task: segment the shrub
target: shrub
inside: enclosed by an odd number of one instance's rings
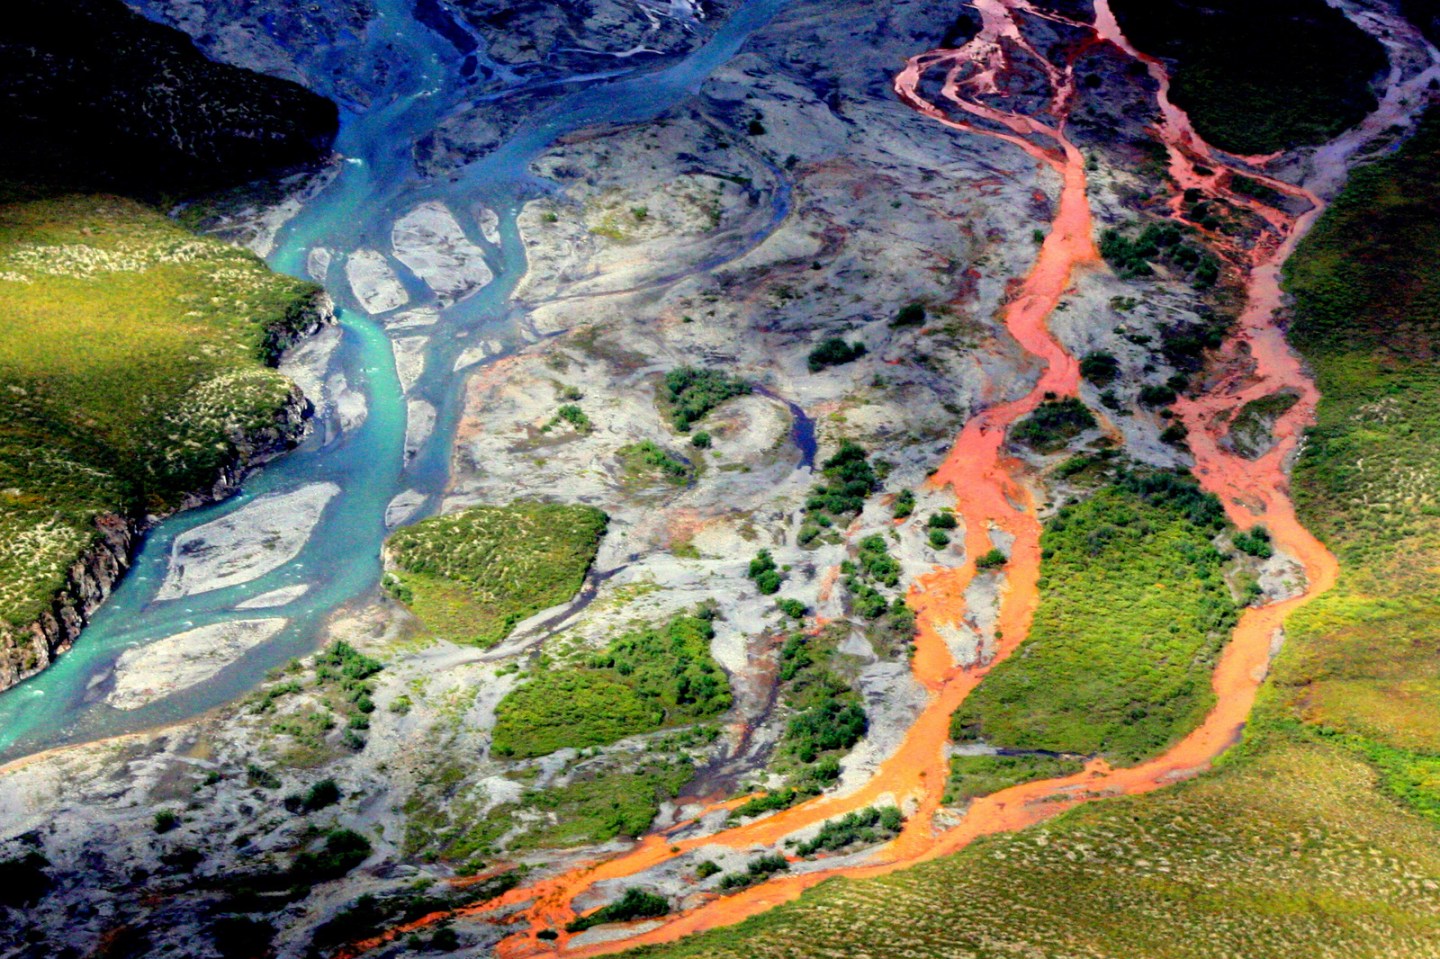
[[[300,805],[302,810],[307,813],[320,810],[336,803],[340,800],[342,794],[334,779],[327,778],[312,785],[305,794]]]
[[[760,856],[750,860],[744,872],[727,874],[720,879],[719,888],[725,891],[736,891],[763,881],[776,873],[789,870],[789,864],[783,855],[775,853]]]
[[[697,865],[696,872],[697,878],[702,881],[714,875],[718,874],[723,870],[716,863],[710,860],[704,860]]]
[[[954,511],[944,510],[931,514],[927,521],[927,528],[934,530],[955,530],[958,526],[958,521],[953,512]]]
[[[1274,552],[1270,534],[1263,525],[1257,524],[1251,530],[1235,534],[1232,541],[1237,549],[1250,556],[1265,559],[1270,558]]]
[[[812,514],[824,514],[843,519],[860,513],[868,496],[879,486],[879,480],[863,447],[849,440],[844,440],[835,454],[822,463],[823,481],[815,486],[807,499],[806,510]]]
[[[171,810],[160,810],[154,814],[153,825],[154,832],[161,834],[167,833],[177,828],[182,823],[178,814]]]
[[[559,407],[554,417],[542,429],[547,432],[555,426],[561,423],[568,423],[578,432],[587,433],[592,431],[593,425],[589,418],[578,405],[566,404]]]
[[[799,856],[807,857],[821,851],[833,851],[859,844],[871,844],[887,840],[899,834],[904,820],[900,810],[893,806],[878,807],[868,807],[825,822],[813,838],[797,845],[795,851]]]
[[[1011,437],[1014,441],[1027,445],[1041,453],[1051,453],[1060,449],[1081,433],[1096,426],[1096,420],[1088,408],[1077,398],[1067,397],[1062,399],[1045,401],[1032,413],[1012,428]]]
[[[951,536],[945,531],[941,529],[930,529],[928,532],[928,540],[930,545],[936,549],[942,549],[951,544]]]
[[[913,491],[907,489],[900,492],[897,496],[892,509],[893,518],[900,519],[907,518],[912,515],[916,504],[916,498]]]
[[[1086,354],[1080,361],[1080,373],[1085,379],[1099,387],[1107,386],[1115,379],[1119,372],[1119,362],[1113,354],[1105,351],[1094,351]]]
[[[1138,394],[1139,402],[1143,405],[1155,408],[1166,407],[1174,403],[1178,397],[1176,391],[1168,385],[1147,384],[1142,386]]]
[[[746,381],[716,370],[687,367],[672,370],[666,374],[661,391],[662,405],[668,412],[673,425],[680,432],[689,432],[694,423],[704,418],[711,411],[729,399],[750,393],[752,388]]]
[[[409,607],[426,626],[449,640],[489,647],[501,642],[524,618],[568,600],[579,591],[608,525],[606,513],[589,506],[519,501],[506,506],[481,506],[425,520],[394,532],[385,547],[397,569],[394,575],[407,590]]]
[[[1006,565],[1008,559],[1002,550],[998,548],[993,548],[986,553],[976,559],[976,565],[978,570],[990,570],[1000,568]]]
[[[508,694],[497,707],[493,741],[497,754],[522,758],[542,756],[564,747],[582,748],[612,743],[627,736],[708,718],[724,712],[732,703],[728,682],[708,651],[714,631],[707,619],[682,614],[661,627],[649,627],[624,634],[581,667],[543,671]]]
[[[912,302],[901,308],[891,322],[892,327],[901,328],[922,326],[927,318],[926,308],[920,302]]]
[[[823,340],[809,354],[807,363],[811,373],[818,373],[827,368],[848,363],[863,357],[867,352],[866,346],[858,342],[851,344],[838,337],[831,337]]]
[[[859,567],[866,575],[889,587],[898,586],[901,570],[899,562],[890,554],[884,538],[876,533],[861,539],[858,549]]]
[[[708,449],[712,447],[712,438],[709,432],[703,431],[698,431],[691,437],[691,445],[698,449]]]
[[[791,598],[782,598],[777,600],[777,606],[783,614],[792,619],[799,620],[804,618],[808,611],[805,604],[799,600]]]
[[[772,595],[779,591],[783,578],[768,549],[762,549],[750,563],[747,576],[755,582],[760,592],[764,595]]]
[[[576,933],[601,924],[664,916],[671,910],[667,899],[634,887],[628,887],[620,898],[588,915],[575,919],[566,926],[567,932]]]
[[[295,883],[307,885],[338,878],[348,873],[370,856],[372,849],[370,842],[362,835],[349,829],[339,828],[327,832],[319,849],[303,851],[297,855],[290,869],[290,877]]]
[[[649,439],[638,443],[625,445],[616,451],[626,473],[630,477],[654,476],[674,485],[684,485],[692,477],[693,469],[688,463],[663,449]]]

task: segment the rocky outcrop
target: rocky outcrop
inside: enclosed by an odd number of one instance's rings
[[[9,6],[0,29],[0,115],[15,146],[0,161],[28,180],[110,188],[152,196],[192,193],[249,180],[277,169],[311,163],[326,157],[339,125],[336,105],[296,84],[207,60],[182,32],[135,15],[118,0],[21,0]]]
[[[129,566],[143,533],[164,516],[127,516],[108,512],[96,518],[96,537],[68,570],[64,585],[56,592],[50,607],[32,624],[8,635],[0,629],[0,689],[8,688],[48,667],[56,657],[71,648],[94,613],[109,597]],[[176,512],[222,500],[235,493],[245,478],[266,463],[295,447],[307,434],[311,405],[299,388],[294,386],[270,422],[261,428],[229,436],[233,454],[209,487],[184,496]],[[336,321],[331,297],[318,290],[272,331],[266,345],[274,345],[273,363],[286,348]]]

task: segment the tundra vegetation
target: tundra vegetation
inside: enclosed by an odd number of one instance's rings
[[[385,549],[395,569],[385,577],[388,590],[409,607],[429,630],[452,641],[490,647],[502,641],[522,619],[569,600],[580,590],[607,527],[606,513],[589,506],[520,501],[504,506],[481,506],[422,521],[394,532]]]
[[[530,679],[507,695],[498,706],[493,746],[499,755],[521,758],[542,756],[559,749],[607,745],[625,737],[669,727],[701,722],[724,713],[732,703],[728,680],[710,655],[709,644],[715,633],[706,615],[680,615],[661,625],[642,628],[620,635],[602,651],[573,666],[540,669]]]
[[[666,373],[660,395],[661,407],[677,431],[688,434],[695,423],[703,419],[714,409],[729,399],[748,394],[752,389],[746,381],[717,370],[681,367]]]
[[[262,431],[276,431],[285,409],[297,403],[292,384],[272,368],[283,345],[314,321],[314,285],[271,273],[252,253],[190,234],[145,206],[115,197],[69,196],[0,205],[0,295],[6,303],[5,334],[0,341],[0,560],[0,634],[26,626],[48,607],[76,558],[98,539],[97,517],[110,513],[133,518],[177,509],[186,494],[211,487],[222,467],[238,461],[241,446]]]

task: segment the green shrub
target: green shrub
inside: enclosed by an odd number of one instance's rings
[[[566,931],[574,934],[601,924],[659,917],[667,914],[670,910],[668,899],[634,887],[628,887],[619,899],[585,916],[575,919],[566,926]]]
[[[799,600],[791,598],[782,598],[777,600],[777,606],[783,614],[792,619],[799,620],[803,619],[808,611],[806,605]]]
[[[948,804],[963,802],[977,797],[989,795],[1009,787],[1034,780],[1056,778],[1083,771],[1084,764],[1078,760],[1043,754],[1023,754],[1019,755],[959,755],[951,757],[949,778],[944,801]]]
[[[337,828],[327,832],[319,849],[301,851],[296,857],[289,871],[291,880],[299,885],[311,885],[346,875],[370,856],[372,849],[370,842],[363,836],[349,829]]]
[[[1081,433],[1096,426],[1096,420],[1088,408],[1077,398],[1067,397],[1062,399],[1045,400],[1028,416],[1016,424],[1011,431],[1011,440],[1027,445],[1041,453],[1052,453],[1059,450]]]
[[[750,393],[752,388],[743,380],[715,370],[680,367],[666,374],[661,392],[662,406],[668,413],[675,428],[682,433],[689,432],[693,424],[704,418],[711,411],[729,399]]]
[[[690,464],[663,449],[649,439],[638,443],[625,445],[616,451],[627,477],[633,479],[658,478],[673,485],[684,485],[693,477],[694,470]]]
[[[806,510],[812,514],[826,514],[842,520],[855,515],[863,509],[865,501],[879,485],[879,479],[870,463],[864,448],[850,440],[844,440],[835,454],[822,463],[822,482],[815,486],[807,499]]]
[[[831,337],[823,340],[809,353],[807,362],[810,373],[817,373],[827,368],[848,363],[863,357],[867,352],[866,346],[858,342],[851,344],[838,337]]]
[[[773,595],[780,589],[783,578],[769,550],[761,549],[750,563],[747,574],[750,579],[755,582],[762,595]]]
[[[709,449],[712,445],[712,437],[707,431],[698,431],[691,437],[691,445],[698,449]]]
[[[1086,354],[1080,361],[1080,372],[1085,379],[1099,387],[1108,386],[1119,374],[1119,360],[1112,354],[1105,351],[1095,351]]]
[[[725,891],[737,891],[763,881],[777,873],[790,870],[789,864],[783,855],[775,853],[762,855],[749,861],[744,872],[727,874],[720,879],[719,888]]]
[[[163,834],[171,831],[179,827],[181,820],[178,814],[171,810],[161,810],[155,813],[153,821],[153,830],[158,834]]]
[[[819,831],[812,839],[799,843],[794,850],[800,857],[808,857],[822,851],[837,851],[853,845],[868,845],[888,840],[898,835],[903,825],[904,819],[899,809],[894,806],[868,807],[825,822]]]
[[[927,313],[924,305],[918,302],[912,302],[901,308],[891,322],[891,326],[896,328],[917,327],[923,325],[927,317]]]
[[[897,496],[892,509],[893,518],[900,519],[907,518],[912,515],[916,504],[916,498],[913,491],[907,489],[900,492]]]
[[[991,570],[1001,568],[1008,562],[1008,558],[1002,550],[998,548],[993,548],[986,553],[976,559],[976,563],[977,569],[984,570]]]
[[[696,878],[702,881],[723,871],[721,867],[711,860],[704,860],[697,865],[696,870]]]

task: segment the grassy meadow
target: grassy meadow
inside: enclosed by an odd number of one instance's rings
[[[481,506],[425,520],[399,530],[388,539],[386,549],[396,569],[385,580],[390,593],[407,604],[429,630],[451,641],[490,647],[500,642],[526,617],[569,600],[580,590],[609,522],[603,511],[587,506],[522,501],[503,506]]]
[[[173,509],[187,492],[208,487],[246,433],[274,424],[294,387],[270,366],[286,337],[308,321],[313,285],[272,273],[250,253],[188,233],[147,206],[110,196],[68,196],[0,205],[0,393],[6,398],[0,405],[0,630],[24,626],[47,608],[74,560],[95,538],[95,516],[106,512],[132,515]]]

